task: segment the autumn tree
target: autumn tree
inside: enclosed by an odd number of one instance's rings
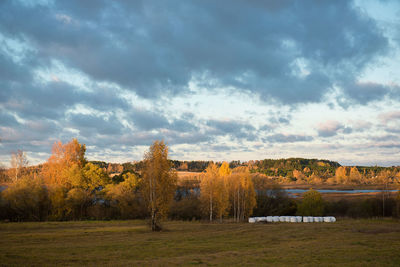
[[[42,172],[42,176],[47,184],[71,186],[69,177],[70,178],[71,174],[76,174],[78,170],[82,169],[86,162],[85,155],[86,148],[84,144],[79,144],[78,139],[72,139],[69,143],[63,144],[59,141],[54,143],[52,149],[52,154],[48,160],[43,166]]]
[[[335,174],[336,183],[339,184],[341,184],[346,183],[347,179],[347,172],[345,167],[341,166],[337,168]]]
[[[300,180],[304,179],[305,176],[304,175],[302,172],[295,169],[294,171],[293,169],[293,177],[297,179],[295,180]]]
[[[349,178],[351,183],[361,183],[362,179],[362,177],[358,169],[355,166],[350,169],[350,171]]]
[[[9,176],[11,176],[13,181],[17,181],[20,176],[23,169],[24,168],[28,166],[28,161],[26,157],[26,153],[21,150],[17,150],[17,152],[12,152],[10,164],[11,164],[11,170],[9,170],[13,173]]]
[[[396,175],[394,171],[386,170],[384,170],[380,172],[377,178],[378,181],[377,182],[381,185],[382,203],[382,212],[383,218],[385,215],[385,202],[389,195],[389,184],[393,183],[396,177]]]
[[[297,211],[298,215],[305,216],[321,216],[324,214],[324,210],[325,206],[322,196],[318,191],[311,189],[310,190],[304,193],[303,198],[301,202],[298,206],[298,210]]]
[[[229,176],[229,182],[230,200],[233,211],[234,220],[237,222],[242,221],[253,213],[253,209],[256,205],[256,195],[254,187],[248,167],[239,167],[235,169],[233,174]]]
[[[218,172],[220,177],[228,177],[232,172],[232,171],[229,166],[229,163],[227,162],[223,162],[220,167]]]
[[[210,163],[207,168],[205,173],[201,181],[200,188],[201,193],[200,197],[204,208],[209,216],[211,222],[215,217],[219,217],[221,219],[228,212],[229,202],[227,187],[225,182],[226,180],[225,178],[220,176],[219,167],[213,163]]]
[[[143,172],[142,185],[143,195],[146,201],[151,217],[151,227],[152,231],[160,231],[161,227],[160,222],[167,214],[170,204],[173,199],[176,187],[177,173],[171,170],[171,165],[168,159],[168,148],[164,141],[155,141],[145,154],[144,159],[144,164],[145,166]]]

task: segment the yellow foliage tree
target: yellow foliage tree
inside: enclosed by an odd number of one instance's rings
[[[248,168],[236,168],[234,173],[229,177],[229,183],[230,201],[232,206],[233,212],[234,220],[238,222],[245,219],[252,214],[253,210],[256,205],[256,196],[253,182]]]
[[[230,168],[229,169],[229,164],[227,162],[223,162],[220,168],[219,169],[219,176],[222,177],[226,177],[230,175],[231,175],[232,172]]]
[[[355,166],[350,169],[350,173],[349,178],[350,178],[350,182],[353,183],[357,184],[362,182],[362,177],[360,173],[357,168],[357,166],[356,168]]]
[[[132,218],[136,215],[133,213],[137,212],[138,205],[136,205],[137,200],[135,192],[138,186],[138,178],[132,173],[127,173],[123,175],[124,181],[118,184],[108,184],[105,189],[105,196],[110,202],[112,207],[118,209],[122,218]]]
[[[211,222],[215,217],[219,217],[222,221],[222,217],[228,212],[229,202],[229,198],[227,188],[224,177],[222,177],[218,174],[220,173],[218,167],[214,163],[210,163],[201,181],[200,187],[201,193],[200,197],[204,207],[208,214]]]
[[[347,182],[347,172],[345,167],[341,166],[337,168],[335,174],[335,178],[337,179],[335,179],[337,184],[343,184]]]
[[[149,211],[151,216],[151,227],[152,231],[160,231],[161,227],[160,222],[162,218],[166,216],[175,192],[176,188],[177,175],[175,171],[171,170],[171,166],[168,160],[168,148],[163,141],[155,141],[152,146],[150,146],[149,151],[145,153],[144,162],[145,166],[143,171],[142,186],[144,199],[147,201]]]

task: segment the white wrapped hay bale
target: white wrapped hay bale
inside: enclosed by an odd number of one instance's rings
[[[336,218],[334,217],[329,217],[331,218],[331,222],[336,222]]]
[[[285,216],[285,222],[290,222],[290,217],[292,216]]]
[[[324,222],[324,218],[322,217],[318,217],[320,221],[320,222]]]
[[[279,216],[279,222],[285,222],[285,216]]]
[[[297,222],[302,222],[302,218],[304,217],[300,216],[296,216]]]
[[[297,223],[298,222],[296,217],[294,216],[290,216],[290,222],[293,223]]]
[[[273,216],[273,222],[279,222],[280,220],[279,216]]]
[[[331,217],[323,217],[325,223],[326,222],[331,222]]]
[[[303,218],[303,222],[306,223],[308,223],[309,222],[308,217],[304,216]]]
[[[270,222],[268,223],[273,222],[273,218],[274,217],[270,216],[265,217],[267,218],[267,222]]]
[[[320,222],[319,217],[313,217],[313,221],[316,222]]]
[[[256,217],[256,222],[262,222],[266,221],[266,217]]]
[[[310,216],[308,216],[308,222],[312,223],[313,221],[314,223],[314,217]]]
[[[256,222],[255,218],[251,217],[249,217],[249,221],[248,219],[249,223],[255,223]]]

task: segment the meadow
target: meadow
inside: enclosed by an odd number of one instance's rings
[[[338,222],[334,223],[291,224],[287,223],[270,224],[220,223],[169,221],[164,223],[164,232],[151,232],[144,220],[118,221],[88,221],[0,223],[0,265],[9,266],[19,265],[44,266],[65,265],[69,266],[84,265],[94,266],[149,265],[157,266],[180,265],[206,265],[227,266],[242,265],[305,266],[321,265],[326,266],[397,266],[400,262],[400,221],[392,219],[372,219],[356,220],[339,218]]]

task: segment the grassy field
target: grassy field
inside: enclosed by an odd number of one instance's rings
[[[31,266],[66,265],[110,265],[114,266],[127,265],[163,265],[263,265],[270,264],[274,266],[316,265],[329,266],[398,266],[400,262],[400,222],[393,220],[356,220],[346,219],[333,223],[293,224],[288,223],[268,224],[236,224],[232,223],[216,224],[196,222],[165,222],[166,231],[158,233],[151,233],[143,221],[99,221],[24,223],[0,223],[0,265],[27,265]]]

